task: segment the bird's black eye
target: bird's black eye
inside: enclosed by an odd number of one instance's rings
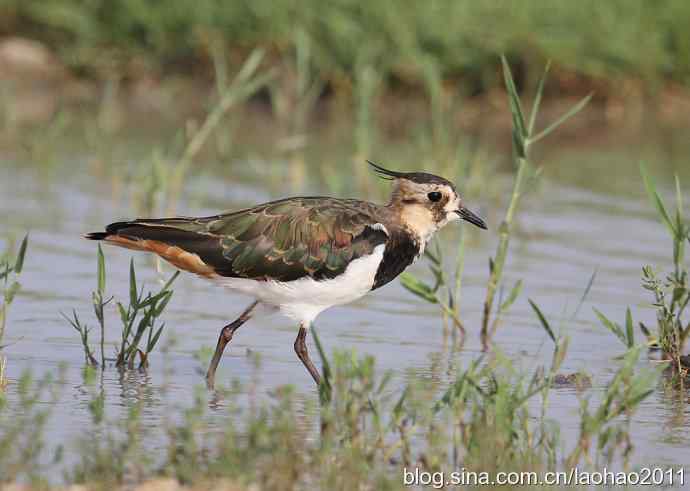
[[[433,191],[435,192],[429,192],[427,196],[430,201],[434,202],[438,202],[442,197],[442,193],[437,191]]]

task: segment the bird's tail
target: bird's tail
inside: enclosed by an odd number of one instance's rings
[[[132,227],[137,227],[137,221],[129,221],[125,222],[116,222],[108,225],[103,232],[93,232],[84,234],[83,238],[90,240],[103,241],[111,241],[119,236],[119,233],[124,229]],[[136,239],[136,233],[134,237],[130,236],[131,239]]]
[[[202,226],[197,220],[184,218],[174,218],[170,219],[142,219],[130,221],[113,223],[107,226],[104,232],[87,233],[83,237],[89,240],[103,241],[110,244],[129,249],[154,253],[181,269],[208,276],[215,272],[211,264],[222,264],[224,260],[218,237],[200,233]]]
[[[88,233],[83,235],[83,238],[90,240],[95,240],[99,241],[104,240],[110,235],[106,232],[91,232],[93,233]]]
[[[102,241],[116,241],[122,238],[133,240],[160,240],[173,239],[180,234],[184,234],[190,232],[197,232],[196,228],[201,228],[193,219],[183,218],[167,218],[165,219],[139,219],[128,221],[115,222],[108,225],[103,232],[92,232],[83,235],[84,239]]]
[[[118,246],[136,250],[148,250],[146,242],[144,241],[147,230],[135,221],[128,222],[118,222],[108,225],[104,232],[93,232],[84,234],[83,238],[90,240],[101,241]]]

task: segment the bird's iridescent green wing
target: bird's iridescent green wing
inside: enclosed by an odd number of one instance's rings
[[[222,268],[216,268],[218,274],[235,277],[289,281],[308,276],[317,279],[332,278],[343,272],[352,260],[371,254],[376,246],[385,243],[387,236],[383,230],[375,227],[374,205],[360,201],[325,198],[290,198],[234,213],[219,216],[208,224],[207,230],[212,235],[221,237],[222,256],[226,259]]]

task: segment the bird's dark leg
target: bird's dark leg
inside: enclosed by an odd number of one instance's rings
[[[220,333],[216,348],[207,373],[206,378],[207,386],[210,390],[214,388],[215,377],[215,373],[220,360],[226,346],[232,339],[235,331],[247,321],[251,318],[252,312],[259,302],[255,301],[234,321],[223,328]]]
[[[294,349],[298,356],[313,378],[318,387],[320,385],[321,379],[318,371],[310,359],[305,341],[307,334],[307,329],[301,325],[294,345]]]

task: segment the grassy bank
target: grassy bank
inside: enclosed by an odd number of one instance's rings
[[[411,1],[384,0],[373,2],[342,0],[333,2],[273,0],[226,2],[216,0],[147,2],[138,1],[8,0],[0,8],[0,34],[34,38],[46,43],[69,66],[81,74],[103,78],[137,77],[144,69],[167,73],[208,73],[243,58],[253,47],[264,47],[276,63],[296,57],[305,46],[309,49],[308,68],[314,78],[336,92],[352,92],[364,70],[370,70],[390,88],[428,85],[437,74],[444,80],[461,79],[464,92],[473,95],[501,85],[499,54],[506,53],[517,70],[518,86],[538,80],[545,59],[559,60],[554,69],[563,87],[574,91],[616,84],[621,78],[639,80],[644,89],[653,91],[665,80],[685,84],[690,81],[690,43],[685,32],[690,18],[690,6],[683,0],[586,2],[508,2],[437,1],[430,4]],[[293,83],[300,83],[296,72]]]

